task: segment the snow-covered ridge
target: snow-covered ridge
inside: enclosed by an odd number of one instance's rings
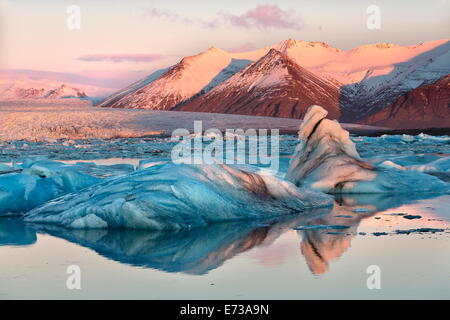
[[[79,89],[63,84],[55,88],[50,89],[42,88],[33,88],[23,87],[20,83],[16,83],[4,91],[0,95],[0,99],[5,100],[35,99],[56,99],[79,98],[87,98],[85,93]]]

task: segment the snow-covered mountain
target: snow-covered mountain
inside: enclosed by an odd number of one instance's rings
[[[370,51],[378,51],[378,55],[374,55],[371,59],[375,60],[379,56],[383,57],[386,56],[391,57],[390,61],[386,61],[385,65],[374,66],[367,69],[366,73],[361,81],[348,84],[341,87],[341,95],[346,98],[341,100],[341,106],[344,116],[342,120],[348,120],[353,121],[365,118],[385,108],[387,105],[395,103],[400,96],[414,89],[427,84],[430,84],[443,77],[450,74],[450,41],[446,40],[444,41],[436,41],[424,43],[416,46],[407,47],[403,47],[391,45],[384,47],[373,49]],[[357,52],[353,54],[357,57],[362,53]],[[371,58],[366,54],[365,60]],[[388,60],[385,57],[380,60]]]
[[[329,96],[335,97],[334,86],[339,88],[338,108],[332,98],[328,104],[317,101],[330,111],[330,116],[339,115],[341,120],[349,121],[359,121],[394,103],[402,95],[420,86],[432,83],[450,73],[450,40],[431,41],[412,46],[401,46],[389,43],[371,44],[348,50],[340,50],[322,42],[313,42],[288,39],[272,46],[253,51],[240,53],[231,53],[213,47],[197,55],[183,58],[178,64],[131,85],[104,100],[99,106],[108,107],[157,109],[172,110],[194,110],[197,105],[200,109],[194,111],[219,110],[226,112],[265,115],[277,115],[289,117],[300,117],[303,113],[302,101],[295,106],[288,101],[295,97],[308,101],[305,97],[312,96],[307,89],[308,85],[301,86],[298,81],[279,90],[277,100],[282,102],[283,110],[290,109],[286,105],[292,104],[293,111],[277,111],[275,107],[267,107],[267,104],[256,104],[266,93],[246,83],[243,87],[233,75],[250,69],[252,63],[256,65],[273,48],[299,67],[304,75],[307,71],[315,76],[315,94],[322,93],[321,98],[327,96],[324,92],[330,90]],[[259,70],[269,82],[271,77],[280,79],[279,68],[268,68]],[[243,99],[249,96],[242,87],[252,88],[252,99]],[[242,99],[239,103],[231,101],[231,96]],[[294,92],[297,85],[303,93]],[[252,82],[247,72],[245,79]],[[282,90],[292,90],[284,93],[284,102]],[[226,80],[235,81],[234,86]],[[227,90],[221,95],[220,90]],[[213,97],[213,102],[208,100]]]
[[[70,87],[63,84],[57,88],[54,89],[47,92],[43,97],[43,98],[52,99],[73,98],[85,98],[86,94],[82,91],[76,88]]]
[[[250,60],[238,59],[234,59],[232,55],[218,48],[212,47],[206,51],[194,56],[186,57],[163,73],[158,77],[140,81],[133,85],[105,99],[99,106],[103,107],[126,108],[139,108],[146,109],[167,110],[203,91],[206,91],[235,73],[251,62]]]
[[[37,89],[43,89],[47,91],[55,89],[59,87],[63,84],[68,87],[76,88],[84,93],[89,97],[103,98],[117,91],[123,84],[118,86],[114,84],[124,82],[119,79],[112,79],[107,76],[100,77],[100,75],[93,72],[94,76],[89,76],[80,74],[65,72],[44,71],[40,70],[16,69],[0,69],[0,96],[4,93],[10,92],[16,90],[13,88],[26,89],[34,88]],[[129,73],[125,71],[124,75]]]
[[[431,84],[425,84],[402,95],[392,104],[360,121],[360,123],[395,128],[407,129],[409,128],[420,129],[427,128],[450,127],[450,76],[448,75]]]
[[[79,89],[63,84],[55,88],[44,88],[24,87],[19,83],[15,83],[14,85],[8,88],[0,94],[0,99],[5,100],[35,99],[54,99],[77,98],[87,98],[85,93]]]
[[[339,118],[339,88],[333,83],[318,77],[298,64],[287,55],[275,49],[271,49],[266,55],[206,93],[195,98],[179,106],[174,110],[243,114],[281,117],[302,118],[309,106],[316,103],[327,106],[331,118]]]

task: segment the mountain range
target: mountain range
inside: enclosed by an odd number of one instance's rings
[[[398,128],[450,127],[449,87],[450,61],[450,40],[431,41],[412,46],[401,46],[389,43],[366,45],[349,50],[340,50],[322,42],[313,42],[288,39],[273,46],[250,52],[232,53],[213,47],[197,55],[186,57],[172,67],[160,71],[112,95],[100,103],[99,107],[129,108],[226,113],[297,118],[302,118],[307,108],[312,104],[320,104],[329,111],[329,117],[343,121],[382,125]]]
[[[417,128],[450,127],[450,86],[449,82],[450,66],[450,41],[446,39],[426,42],[411,46],[401,46],[389,43],[370,44],[347,50],[340,50],[325,43],[288,39],[272,46],[252,51],[235,53],[212,47],[196,55],[185,57],[175,65],[159,70],[103,99],[97,106],[104,107],[224,113],[294,118],[302,118],[310,105],[317,104],[328,110],[328,117],[342,121],[398,128]],[[85,92],[69,85],[48,88],[32,87],[26,88],[16,83],[1,94],[2,99],[64,98],[68,97],[85,98]]]
[[[80,90],[80,89],[69,86],[62,84],[56,87],[47,88],[43,88],[25,87],[20,83],[16,83],[1,93],[0,98],[6,100],[34,99],[56,99],[77,98],[82,99],[87,98],[86,93]]]

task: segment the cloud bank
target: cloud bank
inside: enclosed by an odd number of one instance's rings
[[[239,27],[248,28],[269,29],[267,28],[290,29],[301,29],[304,24],[301,18],[292,10],[284,10],[276,5],[260,5],[240,15],[234,15],[229,13],[221,12],[220,15],[232,24]]]
[[[126,62],[151,62],[163,59],[166,57],[164,55],[156,54],[89,54],[76,58],[79,60],[87,62],[96,62],[105,61],[117,63]]]

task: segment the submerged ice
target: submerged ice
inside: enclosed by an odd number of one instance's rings
[[[414,171],[402,170],[403,168],[393,165],[375,165],[362,159],[359,155],[353,142],[349,136],[349,132],[343,129],[337,121],[326,119],[327,111],[319,106],[311,106],[306,114],[299,131],[299,143],[296,147],[285,179],[299,186],[314,189],[329,193],[393,193],[450,191],[450,185],[433,176]]]
[[[213,222],[252,219],[262,219],[301,212],[309,208],[332,206],[332,198],[322,193],[297,187],[288,182],[268,174],[260,174],[218,164],[206,165],[193,165],[166,163],[160,163],[114,179],[110,179],[84,189],[80,192],[74,193],[58,198],[30,211],[25,217],[26,221],[57,224],[70,228],[134,228],[163,230],[168,229],[184,229],[208,225]]]

